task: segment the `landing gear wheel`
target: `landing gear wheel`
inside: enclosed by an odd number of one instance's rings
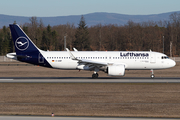
[[[153,79],[155,77],[153,73],[150,77]]]
[[[151,70],[151,76],[149,76],[153,79],[155,76],[154,77],[154,72],[152,68]]]
[[[96,74],[98,79],[99,74],[97,73]]]
[[[96,74],[92,74],[92,78],[95,79],[99,78],[98,77],[98,73],[94,73]]]

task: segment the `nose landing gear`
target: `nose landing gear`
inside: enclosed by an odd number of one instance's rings
[[[153,68],[151,71],[151,76],[149,76],[153,79],[155,76],[154,75]]]

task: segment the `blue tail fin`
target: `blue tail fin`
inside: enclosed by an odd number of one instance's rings
[[[36,47],[30,39],[19,26],[20,25],[13,24],[8,25],[10,26],[10,28],[14,44],[17,56],[18,55],[26,55],[27,53],[34,52],[39,52],[38,48]]]
[[[43,66],[50,67],[51,67],[47,61],[46,61],[41,53],[41,50],[36,47],[36,46],[31,40],[19,26],[20,25],[15,24],[11,24],[9,25],[10,27],[11,33],[13,40],[15,48],[17,59],[20,61],[29,63]]]

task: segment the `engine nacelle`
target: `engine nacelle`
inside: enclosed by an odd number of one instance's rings
[[[108,75],[111,76],[124,76],[125,72],[125,65],[121,64],[117,65],[108,66]]]

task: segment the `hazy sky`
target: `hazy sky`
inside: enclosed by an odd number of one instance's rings
[[[29,16],[27,17],[35,16],[40,17],[59,16],[78,15],[82,15],[95,12],[100,12],[117,13],[121,14],[138,15],[143,15],[156,14],[168,12],[180,11],[180,0],[1,0],[0,3],[0,14],[12,15],[21,16]]]

